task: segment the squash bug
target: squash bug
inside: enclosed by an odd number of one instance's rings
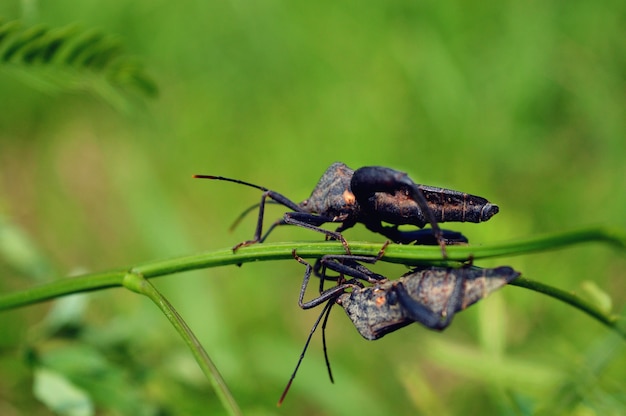
[[[445,244],[452,242],[468,242],[460,233],[442,232],[437,223],[444,222],[485,222],[499,211],[498,206],[481,197],[447,189],[415,184],[407,174],[390,168],[376,166],[364,167],[354,170],[342,163],[336,162],[330,166],[322,176],[308,199],[298,204],[279,193],[257,185],[235,179],[218,176],[194,175],[195,178],[201,178],[228,181],[256,188],[263,191],[259,208],[259,215],[253,239],[238,244],[233,249],[263,241],[276,226],[288,224],[296,225],[324,233],[328,237],[341,241],[349,254],[348,245],[341,233],[359,223],[397,243],[407,244],[413,242],[419,243],[433,241],[422,232],[399,230],[399,225],[414,225],[421,229],[427,224],[431,225],[431,232],[445,257]],[[267,198],[292,210],[277,221],[263,235],[263,218]],[[326,223],[342,223],[334,232],[319,227]],[[383,226],[384,222],[393,226]]]
[[[450,324],[454,315],[520,276],[520,273],[509,267],[483,268],[467,265],[458,268],[429,266],[417,267],[395,280],[389,280],[383,276],[373,272],[360,263],[374,263],[383,256],[384,247],[377,257],[347,255],[325,256],[314,266],[302,259],[294,252],[294,258],[306,267],[298,302],[299,306],[304,309],[309,309],[326,302],[325,306],[311,329],[295,369],[278,403],[282,403],[295,377],[313,335],[323,316],[322,333],[324,354],[331,383],[333,379],[328,358],[325,337],[325,328],[332,306],[337,303],[344,309],[358,331],[366,340],[375,340],[412,323],[418,322],[430,329],[443,330]],[[312,273],[324,280],[336,280],[337,286],[321,292],[319,297],[304,303],[304,295]],[[326,276],[326,268],[341,274],[336,277]],[[362,281],[368,282],[372,286],[365,286]],[[344,276],[348,276],[352,278],[346,281]]]

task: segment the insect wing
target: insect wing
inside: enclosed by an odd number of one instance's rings
[[[415,270],[404,275],[400,279],[411,297],[437,314],[442,314],[446,308],[458,281],[463,277],[465,280],[462,292],[462,302],[455,309],[455,313],[463,310],[518,277],[519,273],[509,267],[500,267],[492,269],[475,267],[449,268],[431,267],[425,269]]]
[[[406,274],[396,281],[388,281],[382,284],[354,290],[339,297],[337,303],[342,306],[360,334],[368,340],[374,340],[409,324],[414,321],[406,310],[399,302],[396,288],[399,281],[411,298],[437,315],[442,315],[446,309],[459,279],[464,278],[462,301],[455,308],[455,312],[463,310],[518,277],[521,274],[509,267],[500,267],[492,269],[485,269],[476,267],[452,268],[429,267],[431,268],[414,270]]]
[[[413,322],[407,315],[403,307],[398,301],[397,297],[393,289],[393,281],[388,281],[385,283],[360,289],[356,289],[351,292],[343,294],[338,298],[337,303],[342,306],[360,334],[366,339],[371,340],[375,340],[390,332],[392,332]]]

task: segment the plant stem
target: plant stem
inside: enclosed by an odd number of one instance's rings
[[[204,349],[195,335],[172,305],[150,282],[141,275],[137,273],[127,273],[123,279],[123,284],[127,289],[146,296],[154,302],[169,320],[191,351],[200,367],[211,383],[225,409],[227,409],[230,415],[241,415],[241,411],[227,386],[218,369]]]
[[[619,326],[619,317],[614,315],[608,315],[593,305],[585,301],[574,294],[524,277],[520,277],[509,283],[510,285],[522,287],[547,295],[566,303],[587,314],[609,328],[613,330],[626,340],[626,329]]]
[[[258,244],[241,248],[234,254],[230,248],[200,254],[150,262],[138,265],[130,269],[122,269],[61,279],[27,289],[0,296],[0,311],[24,306],[75,293],[114,287],[123,285],[123,278],[127,272],[137,273],[147,278],[151,278],[186,271],[228,265],[234,265],[257,261],[281,260],[292,259],[292,251],[296,250],[299,256],[305,258],[318,258],[324,255],[345,254],[343,247],[339,242],[325,241],[327,242],[294,242]],[[580,230],[537,237],[510,242],[486,244],[481,246],[449,246],[447,260],[452,261],[510,256],[557,249],[581,243],[596,242],[604,242],[622,249],[626,249],[626,234],[622,230],[603,228],[590,228]],[[443,262],[439,246],[418,246],[391,244],[385,250],[382,261],[411,265],[428,262]],[[376,256],[382,246],[381,243],[350,242],[352,254]]]
[[[63,278],[47,283],[35,286],[27,289],[6,294],[0,296],[0,311],[25,306],[76,293],[91,291],[108,288],[122,286],[123,277],[126,272],[125,270],[107,271],[106,272],[87,274],[74,277]]]

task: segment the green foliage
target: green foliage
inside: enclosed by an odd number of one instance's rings
[[[227,227],[239,212],[260,199],[255,190],[191,179],[192,174],[216,174],[244,179],[274,189],[297,201],[305,199],[325,168],[336,160],[352,166],[383,165],[406,171],[416,182],[479,194],[500,205],[500,214],[485,224],[448,227],[462,232],[478,247],[599,224],[611,228],[626,229],[626,140],[626,51],[623,1],[517,2],[488,1],[471,5],[458,1],[186,2],[63,0],[48,2],[0,1],[3,31],[0,56],[17,40],[39,28],[69,39],[44,55],[33,38],[28,62],[23,48],[0,66],[0,294],[20,293],[42,283],[56,283],[55,277],[110,270],[103,280],[128,272],[124,266],[225,248],[251,237],[255,220],[247,218],[230,234]],[[334,310],[328,324],[328,346],[336,384],[328,383],[319,336],[315,337],[282,410],[274,406],[294,366],[317,311],[301,311],[296,303],[303,270],[295,261],[280,260],[198,270],[150,280],[178,310],[219,369],[244,414],[625,414],[626,364],[623,341],[596,320],[566,304],[517,286],[508,287],[460,314],[442,334],[413,325],[373,342],[363,341],[340,310]],[[0,313],[0,414],[50,415],[50,409],[34,395],[32,377],[45,368],[90,396],[98,414],[221,414],[224,408],[176,331],[149,299],[117,288],[80,294],[88,302],[68,321],[45,331],[60,299]],[[608,308],[623,318],[626,296],[624,251],[595,243],[556,251],[477,261],[477,266],[511,265],[529,279],[576,294],[606,313]],[[132,72],[135,55],[158,80],[159,98],[148,101]],[[283,226],[267,242],[322,240],[306,231]],[[348,241],[384,242],[360,226],[345,232]],[[76,53],[70,65],[59,60],[97,31],[102,40]],[[402,264],[379,264],[376,271],[397,277],[407,270]],[[103,51],[102,69],[81,65],[89,52]],[[122,62],[132,67],[117,74],[130,84],[114,84],[107,74]],[[84,381],[67,356],[95,371]],[[267,208],[268,224],[282,214],[280,208]],[[141,111],[117,111],[138,108],[126,97],[138,95]]]
[[[153,97],[157,94],[157,86],[136,60],[125,55],[120,38],[93,29],[85,30],[76,25],[71,25],[55,28],[42,25],[26,27],[19,21],[4,21],[0,18],[0,67],[8,68],[38,85],[59,90],[85,89],[100,93],[104,98],[109,97],[116,91],[139,94],[144,96]]]

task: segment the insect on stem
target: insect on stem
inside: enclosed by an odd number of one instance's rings
[[[262,242],[279,225],[294,225],[325,234],[327,238],[341,241],[349,255],[350,251],[342,232],[359,223],[371,231],[381,234],[394,242],[404,244],[414,243],[441,246],[442,257],[446,258],[446,244],[467,244],[467,239],[462,234],[440,229],[438,222],[472,222],[477,223],[486,221],[498,212],[498,207],[481,197],[453,190],[417,184],[405,173],[389,168],[377,166],[368,166],[353,170],[341,162],[332,164],[324,173],[307,199],[297,203],[279,193],[262,186],[236,179],[212,175],[196,175],[192,177],[233,182],[263,191],[260,202],[256,229],[253,238],[233,246],[235,251],[240,247]],[[271,201],[290,209],[263,234],[264,207]],[[334,232],[320,227],[328,223],[340,224]],[[400,225],[415,225],[419,230],[399,230]],[[251,210],[249,209],[236,219],[236,223]],[[428,224],[432,225],[430,230],[422,228]]]

